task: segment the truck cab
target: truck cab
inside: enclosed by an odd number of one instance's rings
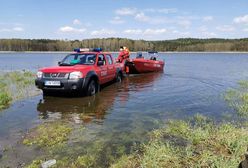
[[[38,88],[43,90],[44,95],[51,93],[63,92],[78,93],[89,96],[96,94],[100,89],[101,85],[108,83],[112,81],[116,81],[121,82],[123,75],[123,68],[121,64],[115,64],[111,54],[107,52],[102,52],[101,47],[96,49],[74,49],[74,52],[66,56],[63,60],[58,63],[58,66],[39,69],[35,83]]]

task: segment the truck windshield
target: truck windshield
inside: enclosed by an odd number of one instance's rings
[[[77,64],[86,65],[91,65],[95,64],[96,56],[95,54],[69,54],[71,55],[67,55],[61,62],[60,65],[63,66],[72,66]]]

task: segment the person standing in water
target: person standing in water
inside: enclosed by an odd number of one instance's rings
[[[117,61],[118,62],[122,63],[123,61],[128,60],[130,56],[130,52],[128,48],[123,46],[120,47],[120,52],[118,56]]]

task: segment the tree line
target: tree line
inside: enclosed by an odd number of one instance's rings
[[[96,39],[72,40],[62,40],[40,39],[0,39],[0,51],[71,51],[75,48],[91,48],[102,47],[106,51],[118,51],[120,46],[126,46],[132,51],[146,51],[150,50],[161,51],[200,51],[198,52],[205,51],[248,51],[248,38],[238,39],[217,39],[219,38],[206,39],[186,38],[171,40],[152,41],[140,40],[135,40],[123,38],[94,38]]]

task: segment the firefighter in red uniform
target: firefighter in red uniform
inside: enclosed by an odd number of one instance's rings
[[[120,52],[117,59],[117,62],[122,63],[124,62],[124,70],[128,75],[129,71],[129,68],[126,64],[127,61],[129,61],[130,53],[128,48],[123,46],[120,47]]]
[[[124,61],[129,59],[130,55],[129,49],[126,47],[121,46],[120,48],[120,52],[118,56],[117,61],[118,62],[122,63]]]

